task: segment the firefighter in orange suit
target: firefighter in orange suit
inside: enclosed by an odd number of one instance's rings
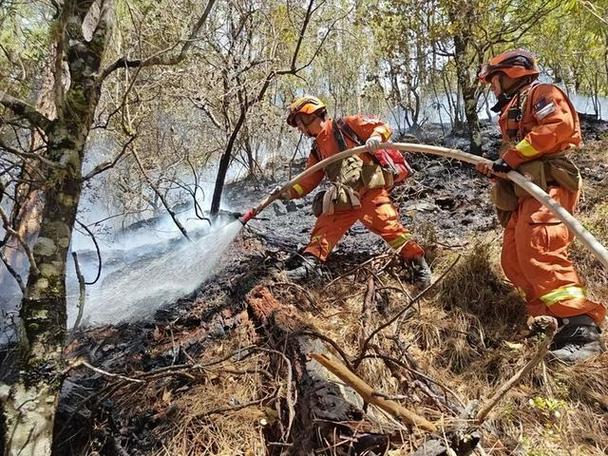
[[[502,249],[501,264],[508,279],[526,295],[528,313],[533,316],[548,315],[556,317],[561,325],[550,349],[554,357],[566,362],[576,362],[602,352],[599,327],[605,318],[605,307],[587,298],[587,293],[569,259],[567,250],[573,238],[567,227],[544,206],[524,191],[507,180],[498,178],[493,189],[493,199],[501,222],[505,228]],[[572,214],[578,201],[582,182],[579,171],[568,157],[581,143],[581,131],[577,113],[565,93],[555,85],[537,82],[539,70],[534,56],[526,50],[517,49],[496,56],[480,69],[479,77],[484,82],[489,83],[498,100],[492,111],[500,113],[499,122],[503,140],[500,158],[489,165],[478,165],[477,170],[489,176],[516,170],[529,177]]]
[[[326,175],[331,183],[329,190],[316,194],[313,204],[313,211],[318,218],[312,232],[311,239],[302,256],[300,264],[286,273],[291,278],[297,280],[308,276],[317,269],[319,263],[324,262],[336,244],[356,221],[360,221],[371,231],[382,237],[412,267],[414,282],[421,287],[429,286],[431,279],[431,271],[425,260],[424,251],[412,238],[401,222],[387,190],[393,182],[368,153],[341,160],[303,179],[281,195],[283,199],[301,198],[317,187]],[[304,96],[296,99],[289,107],[288,124],[299,129],[302,133],[314,139],[312,149],[307,161],[307,168],[332,155],[364,143],[369,153],[378,149],[381,144],[389,139],[391,132],[388,126],[381,121],[361,116],[351,116],[335,121],[327,117],[326,107],[318,97]]]

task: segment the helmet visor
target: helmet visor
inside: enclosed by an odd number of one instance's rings
[[[490,76],[499,71],[503,67],[500,65],[498,65],[482,64],[478,72],[478,78],[483,82],[489,83],[490,81]]]

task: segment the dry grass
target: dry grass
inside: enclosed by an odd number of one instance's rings
[[[265,440],[262,433],[265,422],[270,424],[276,415],[272,403],[262,403],[240,409],[209,414],[211,412],[250,403],[272,394],[275,387],[273,379],[268,379],[263,371],[269,362],[264,354],[253,355],[238,363],[228,362],[208,368],[203,381],[170,400],[177,409],[176,415],[162,437],[163,447],[155,454],[159,456],[238,455],[249,456],[265,454]],[[251,328],[243,325],[232,334],[232,339],[216,343],[198,362],[203,364],[224,358],[241,348],[251,345]]]
[[[498,265],[498,245],[484,239],[476,241],[442,282],[437,292],[421,302],[414,315],[385,329],[374,341],[379,351],[400,359],[404,346],[409,355],[417,360],[422,370],[441,383],[458,393],[466,401],[487,398],[530,359],[537,340],[519,341],[516,333],[525,327],[525,309],[522,299],[504,280]],[[493,412],[483,431],[485,454],[502,455],[604,455],[608,444],[606,409],[608,401],[608,357],[601,358],[570,368],[543,365],[520,385],[515,387]],[[327,318],[318,318],[315,322],[320,331],[337,341],[349,354],[356,355],[359,349],[358,336],[361,332],[361,312],[365,290],[364,279],[326,292],[326,302],[341,304],[322,308]],[[412,394],[406,384],[400,383],[382,360],[365,360],[357,372],[378,390],[391,394]],[[417,393],[406,404],[431,418],[437,415]],[[391,316],[407,303],[402,295],[392,292],[388,312]],[[386,319],[380,313],[374,312],[367,333]],[[447,255],[438,264],[439,270],[448,266],[453,256]],[[389,276],[380,275],[386,285],[399,286]],[[352,297],[342,301],[334,299],[341,293]]]

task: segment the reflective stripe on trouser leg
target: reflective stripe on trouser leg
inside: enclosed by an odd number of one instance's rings
[[[540,296],[540,300],[547,306],[551,306],[559,302],[564,300],[575,299],[584,299],[587,295],[586,291],[583,287],[577,286],[571,285],[573,286],[566,286],[558,288]]]
[[[403,245],[407,243],[412,237],[409,233],[404,233],[400,235],[399,235],[394,239],[387,241],[390,247],[397,251],[399,251]]]
[[[401,256],[408,259],[425,254],[424,250],[413,241],[410,233],[401,223],[399,219],[398,213],[385,189],[374,189],[367,192],[361,200],[362,205],[360,210],[361,216],[360,220],[369,230],[382,237],[389,246],[400,253]]]
[[[533,288],[532,293],[528,296],[527,309],[531,316],[546,315],[563,318],[586,314],[599,323],[603,320],[606,311],[604,307],[586,297],[579,278],[568,255],[568,248],[572,240],[572,236],[567,227],[552,215],[549,210],[533,198],[524,198],[517,211],[517,221],[514,233],[516,255],[520,274],[524,276]],[[560,187],[550,187],[548,194],[568,211],[574,210],[577,194]]]

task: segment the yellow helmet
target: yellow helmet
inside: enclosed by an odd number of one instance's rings
[[[287,124],[293,127],[297,127],[296,126],[295,118],[297,114],[313,114],[319,111],[326,111],[326,106],[319,98],[308,95],[296,98],[290,105],[289,108],[289,113],[287,119]]]

